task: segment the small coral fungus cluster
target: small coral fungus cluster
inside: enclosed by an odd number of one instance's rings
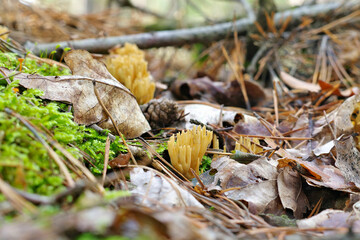
[[[109,71],[113,76],[133,93],[137,100],[138,104],[144,104],[150,101],[154,96],[155,88],[155,84],[152,80],[152,76],[150,74],[147,70],[147,63],[145,59],[145,54],[135,45],[126,43],[124,47],[112,49],[109,56],[106,60],[106,64]]]
[[[205,127],[201,128],[200,126],[196,127],[194,125],[193,129],[186,132],[178,133],[176,137],[177,137],[177,141],[175,143],[175,135],[171,136],[168,145],[168,149],[171,160],[172,165],[181,173],[189,179],[194,178],[194,176],[191,171],[192,168],[196,174],[199,174],[199,167],[206,150],[212,139],[213,135],[213,131],[207,131]]]

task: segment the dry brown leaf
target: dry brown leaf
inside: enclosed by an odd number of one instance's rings
[[[360,95],[356,95],[347,99],[339,106],[337,110],[335,110],[336,114],[334,121],[335,133],[336,137],[340,136],[342,134],[352,134],[354,130],[354,127],[351,121],[351,115],[353,114],[355,107],[356,104],[360,102]]]
[[[240,190],[236,190],[227,192],[225,194],[228,198],[236,200],[243,200],[249,203],[249,209],[253,214],[257,214],[262,213],[273,205],[273,202],[277,199],[278,195],[277,189],[276,180],[267,180],[269,181],[260,182],[248,185]]]
[[[108,110],[112,115],[121,132],[126,136],[130,138],[138,137],[145,132],[149,131],[150,127],[136,101],[136,99],[126,87],[119,83],[112,86],[100,84],[96,86],[100,94],[101,99]],[[90,53],[84,50],[72,50],[66,55],[64,59],[74,75],[79,75],[96,79],[106,79],[114,83],[118,81],[108,72],[107,67],[103,63],[93,59]],[[84,124],[88,124],[88,118],[91,119],[95,116],[101,117],[100,121],[107,120],[100,123],[99,126],[114,131],[113,125],[112,123],[96,99],[96,105],[86,109],[85,116],[75,115],[75,120],[81,118]],[[89,89],[93,91],[93,87],[88,86]],[[89,96],[84,96],[81,94],[84,98],[89,98]],[[86,85],[90,85],[88,81]],[[113,87],[117,85],[117,89]],[[94,97],[94,94],[90,94]]]
[[[322,180],[324,176],[321,171],[322,170],[318,169],[317,165],[311,164],[311,162],[305,161],[300,160],[302,159],[290,158],[286,157],[284,158],[278,159],[278,164],[277,169],[288,167],[289,166],[296,170],[304,176],[310,177],[310,178],[318,180]]]
[[[339,140],[335,140],[335,144],[337,155],[337,159],[335,165],[340,169],[344,176],[347,181],[352,182],[360,189],[360,153],[356,146],[355,142],[352,136],[347,136]]]
[[[346,181],[343,175],[339,169],[331,165],[324,165],[315,160],[316,161],[303,161],[299,159],[285,158],[277,160],[279,161],[278,168],[283,168],[289,166],[300,173],[307,181],[309,185],[316,186],[321,186],[330,188],[334,190],[345,191],[350,191],[354,186]]]
[[[351,228],[351,231],[354,232],[359,233],[360,229],[360,221],[356,219],[354,215],[349,212],[345,212],[341,210],[327,209],[310,218],[299,220],[298,219],[297,224],[300,229],[311,228],[328,228],[329,230],[325,231],[324,234],[326,236],[334,235],[334,231],[338,230],[342,228]],[[332,231],[329,229],[334,229]]]
[[[339,214],[341,215],[345,214],[347,219],[347,216],[348,218],[350,213],[345,213],[344,211],[340,210],[327,209],[314,216],[313,217],[297,221],[297,224],[300,229],[303,228],[316,228],[322,226],[322,224],[326,221],[330,219],[334,216]],[[335,227],[337,226],[332,226]]]
[[[211,81],[207,76],[202,78],[192,79],[184,81],[182,80],[178,80],[173,83],[171,87],[171,91],[177,98],[182,99],[198,99],[209,102],[221,104],[227,106],[241,107],[245,107],[245,101],[242,93],[240,84],[235,80],[228,83]],[[250,102],[251,106],[260,105],[265,98],[265,93],[262,87],[255,81],[245,80],[245,86]]]
[[[334,190],[345,191],[351,191],[351,189],[355,186],[346,181],[343,175],[339,169],[331,165],[322,165],[310,162],[309,165],[312,165],[312,169],[317,169],[317,172],[321,174],[321,181],[304,175],[303,176],[307,181],[309,185],[316,186],[318,187],[321,186],[330,188]]]
[[[185,207],[183,206],[203,208],[203,206],[188,191],[181,187],[174,181],[168,178],[166,178],[157,174],[153,171],[145,171],[141,168],[135,168],[130,171],[130,182],[134,188],[129,190],[133,194],[137,195],[141,200],[141,205],[142,205],[154,208],[158,207],[160,208],[164,206],[175,207]]]
[[[341,90],[338,88],[335,89],[335,86],[326,82],[319,80],[319,85],[321,88],[321,90],[330,91],[334,90],[333,95],[334,95],[342,97],[349,97],[359,93],[359,89],[360,88],[356,87],[349,88],[345,90]]]
[[[255,213],[260,213],[266,210],[268,205],[272,203],[278,196],[276,183],[277,173],[276,167],[263,158],[257,160],[247,165],[239,163],[227,157],[223,157],[213,161],[211,165],[212,168],[217,170],[213,183],[208,188],[216,188],[217,183],[220,181],[220,185],[223,190],[231,188],[240,188],[238,189],[225,192],[225,195],[230,198],[236,200],[244,200],[248,202],[250,210]]]
[[[299,219],[307,210],[310,206],[308,200],[306,196],[302,190],[302,183],[300,174],[294,170],[289,167],[285,167],[283,171],[278,175],[277,182],[278,190],[281,202],[284,208],[290,209],[294,212],[294,216]]]
[[[234,127],[234,131],[239,134],[250,135],[270,136],[271,134],[268,130],[257,118],[253,117],[247,117],[249,118],[239,120]]]
[[[108,73],[104,64],[93,59],[88,52],[81,50],[75,50],[71,55],[67,55],[66,60],[74,74],[81,74],[81,76],[48,76],[46,77],[35,74],[30,74],[20,73],[13,78],[20,80],[20,84],[26,88],[38,88],[45,92],[42,98],[57,101],[69,102],[73,104],[74,112],[74,121],[80,124],[90,125],[98,122],[101,127],[109,129],[114,132],[114,128],[112,123],[99,103],[94,91],[94,87],[93,82],[96,82],[96,87],[99,92],[102,101],[114,119],[120,131],[128,138],[135,138],[150,130],[150,127],[139,107],[134,96],[120,83]],[[13,72],[5,68],[1,68],[7,76]]]

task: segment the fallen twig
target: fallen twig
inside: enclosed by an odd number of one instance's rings
[[[36,44],[32,42],[26,42],[25,47],[30,50],[36,55],[38,55],[42,52],[55,50],[58,45],[60,48],[71,47],[74,49],[85,49],[94,53],[102,53],[106,52],[111,48],[119,44],[123,44],[127,42],[136,44],[141,48],[146,48],[168,46],[177,46],[189,43],[216,41],[223,38],[229,33],[235,30],[239,33],[244,33],[249,27],[253,25],[255,20],[251,14],[248,18],[240,19],[235,22],[229,22],[218,24],[211,26],[207,26],[167,31],[162,31],[130,35],[101,38],[84,39],[80,40],[58,42],[52,43]],[[315,6],[304,6],[293,10],[289,10],[275,14],[274,23],[278,25],[289,16],[292,16],[292,21],[300,19],[305,16],[315,16],[321,13],[327,13],[335,10],[341,7],[346,10],[350,10],[355,7],[359,7],[360,3],[357,1],[350,1],[346,3],[338,2],[314,5]]]

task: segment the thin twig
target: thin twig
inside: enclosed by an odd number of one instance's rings
[[[31,213],[35,214],[37,211],[36,207],[26,200],[21,196],[7,183],[0,177],[0,191],[10,202],[15,209],[19,212],[24,213],[24,210],[26,210],[30,212]]]
[[[102,38],[86,39],[51,43],[37,44],[28,41],[25,45],[26,49],[31,49],[35,55],[39,55],[42,52],[54,50],[57,46],[64,48],[69,46],[75,49],[85,49],[94,53],[104,53],[116,45],[128,42],[136,44],[141,48],[146,48],[166,46],[177,46],[191,43],[216,41],[225,37],[229,32],[233,32],[236,27],[238,33],[245,33],[250,26],[254,24],[254,19],[248,18],[237,20],[235,23],[231,22],[222,23],[211,26],[197,27],[193,28],[168,31],[161,31],[149,33],[144,33],[131,35]],[[347,9],[351,9],[360,5],[359,1],[349,1],[345,3],[340,2],[328,3],[311,6],[305,6],[275,14],[274,19],[276,25],[278,25],[289,16],[292,16],[292,21],[298,20],[305,16],[316,16],[320,13],[327,13],[335,10],[339,8]]]
[[[254,138],[264,139],[269,138],[267,139],[282,140],[310,140],[313,138],[307,137],[288,137],[280,136],[282,137],[274,136],[269,136],[257,135],[253,135],[239,134],[233,131],[231,132],[239,136]]]

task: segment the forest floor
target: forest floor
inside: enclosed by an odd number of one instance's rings
[[[360,89],[360,4],[355,1],[307,5],[277,13],[271,7],[255,13],[246,1],[241,1],[249,16],[237,20],[179,29],[176,21],[168,20],[168,28],[159,30],[164,17],[131,5],[110,9],[100,13],[77,16],[25,4],[20,1],[0,1],[3,7],[0,21],[0,239],[265,239],[357,239],[360,229]],[[146,25],[149,18],[157,24]]]

